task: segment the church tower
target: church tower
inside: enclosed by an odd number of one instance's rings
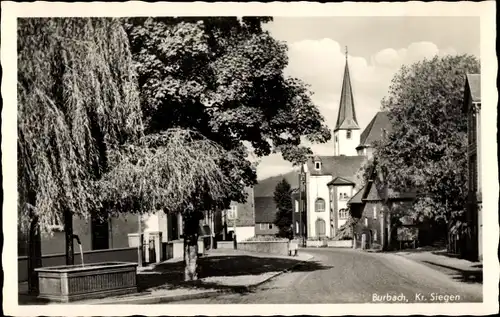
[[[346,49],[346,60],[343,81],[338,115],[336,125],[333,132],[334,138],[334,155],[339,156],[343,155],[348,156],[356,156],[357,154],[356,148],[359,144],[360,140],[360,129],[356,117],[355,108],[348,66],[347,55],[347,47]]]

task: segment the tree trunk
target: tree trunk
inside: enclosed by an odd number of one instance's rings
[[[74,265],[74,253],[73,230],[73,219],[71,211],[68,209],[64,211],[64,221],[65,243],[65,255],[66,265]]]
[[[198,252],[198,233],[200,217],[193,212],[193,215],[184,216],[184,250],[185,272],[185,281],[194,281],[198,279],[198,270],[197,266]]]
[[[31,221],[29,230],[28,241],[28,290],[29,294],[34,295],[38,295],[39,289],[38,276],[36,272],[35,273],[35,268],[42,267],[41,240],[40,230],[38,226],[38,217],[34,216]]]

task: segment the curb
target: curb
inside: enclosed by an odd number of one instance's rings
[[[142,305],[147,304],[156,304],[197,299],[214,297],[223,294],[231,294],[238,293],[238,291],[230,289],[220,289],[222,290],[206,291],[193,294],[171,295],[151,295],[130,297],[98,302],[94,304],[101,305],[108,305],[131,304],[138,304]],[[238,288],[239,291],[248,292],[253,290],[265,283],[269,282],[272,279],[295,268],[300,265],[313,259],[315,257],[311,256],[310,258],[304,260],[300,260],[290,268],[282,270],[255,284]]]

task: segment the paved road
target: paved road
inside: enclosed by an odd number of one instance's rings
[[[222,295],[218,297],[178,302],[178,304],[233,304],[256,303],[260,304],[307,303],[369,303],[378,302],[382,303],[451,302],[482,302],[482,284],[470,284],[458,281],[450,276],[421,264],[397,255],[380,253],[370,253],[348,249],[308,249],[303,251],[313,255],[315,259],[302,265],[292,272],[286,273],[267,283],[252,293]]]

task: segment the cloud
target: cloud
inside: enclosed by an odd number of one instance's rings
[[[385,48],[375,53],[367,59],[363,57],[348,55],[348,61],[358,122],[363,130],[376,113],[380,110],[380,102],[387,92],[392,78],[403,64],[410,64],[425,59],[430,59],[436,55],[457,54],[452,47],[441,49],[431,42],[415,42],[406,47],[398,48]],[[309,85],[313,93],[313,100],[318,107],[329,127],[333,129],[336,122],[340,98],[340,94],[346,60],[344,49],[334,40],[329,37],[317,40],[304,40],[288,43],[288,49],[289,65],[285,71],[287,75],[299,78]],[[264,158],[258,168],[259,178],[280,174],[291,170],[291,164],[283,160],[279,154]],[[313,145],[312,150],[319,155],[333,155],[333,146],[330,142],[326,144]]]

